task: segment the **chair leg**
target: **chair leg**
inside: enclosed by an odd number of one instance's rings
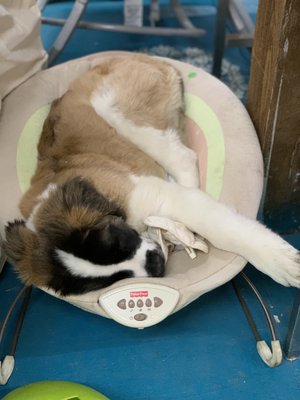
[[[78,22],[83,14],[88,3],[88,0],[76,0],[70,14],[67,19],[61,31],[53,44],[53,45],[49,52],[48,62],[48,66],[50,66],[58,56],[64,48],[77,26]]]
[[[44,11],[43,10],[46,6],[49,0],[37,0],[38,7],[40,8],[40,11]]]
[[[156,25],[156,23],[158,23],[160,19],[160,0],[151,0],[150,3],[150,11],[149,15],[150,25],[151,27],[155,27]]]
[[[226,34],[226,24],[228,16],[229,4],[230,0],[218,0],[216,23],[214,43],[214,52],[213,59],[212,74],[219,78],[221,75],[221,68],[223,55],[225,46]]]

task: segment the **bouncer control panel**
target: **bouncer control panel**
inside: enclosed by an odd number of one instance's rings
[[[176,290],[163,285],[151,284],[137,284],[126,285],[112,290],[99,297],[99,302],[103,308],[111,318],[122,324],[130,327],[141,328],[147,327],[156,324],[165,318],[174,310],[179,298],[179,292]]]

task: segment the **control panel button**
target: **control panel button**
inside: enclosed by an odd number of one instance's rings
[[[144,304],[142,300],[140,298],[137,302],[137,307],[142,308]]]
[[[163,303],[163,300],[162,299],[158,297],[154,297],[154,307],[156,308],[160,307]]]
[[[135,306],[135,304],[133,300],[129,300],[128,305],[129,308],[134,308]]]
[[[139,313],[135,315],[134,314],[134,319],[137,321],[144,321],[147,317],[147,315],[143,313]]]
[[[125,310],[126,310],[127,306],[126,308],[126,299],[120,299],[122,300],[118,301],[117,305],[120,309]]]
[[[151,299],[148,298],[148,300],[147,298],[145,303],[147,307],[151,307],[152,306],[152,302]]]

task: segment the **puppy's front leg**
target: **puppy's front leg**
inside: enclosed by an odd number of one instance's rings
[[[258,269],[283,285],[300,287],[300,256],[298,251],[277,235],[258,222],[245,217],[226,206],[216,201],[206,194],[198,189],[186,188],[174,183],[164,181],[155,177],[139,177],[134,179],[135,187],[128,200],[128,207],[129,223],[141,229],[141,223],[148,215],[156,215],[165,216],[181,222],[193,231],[201,235],[212,243],[215,247],[238,254],[246,259]]]

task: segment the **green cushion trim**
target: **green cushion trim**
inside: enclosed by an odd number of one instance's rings
[[[204,134],[207,144],[208,151],[207,160],[206,192],[214,198],[219,199],[222,190],[224,170],[225,158],[225,149],[224,138],[222,128],[217,116],[214,112],[201,98],[190,93],[185,93],[186,116],[193,120],[197,124]]]
[[[23,193],[27,191],[30,186],[30,181],[36,169],[37,163],[37,147],[42,130],[43,125],[45,120],[49,113],[51,104],[39,108],[30,118],[29,118],[24,127],[21,133],[18,143],[17,148],[16,163],[17,173],[20,189]]]

